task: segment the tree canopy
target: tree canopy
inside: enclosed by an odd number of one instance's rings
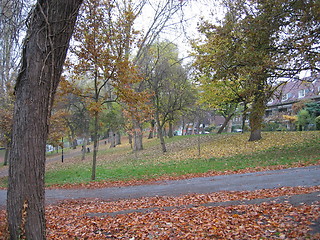
[[[290,0],[274,1],[254,1],[226,1],[227,11],[223,20],[217,24],[213,24],[207,21],[200,24],[199,31],[204,35],[204,40],[194,44],[197,58],[196,65],[202,77],[198,79],[209,79],[209,81],[223,81],[222,85],[234,90],[234,100],[251,102],[250,115],[250,121],[251,135],[249,140],[259,140],[261,136],[261,129],[263,117],[268,100],[279,86],[278,79],[292,77],[301,71],[309,69],[313,70],[318,69],[319,54],[319,31],[313,26],[320,26],[319,17],[314,10],[320,6],[316,1],[294,1]]]

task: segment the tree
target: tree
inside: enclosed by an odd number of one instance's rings
[[[178,55],[178,50],[177,46],[167,41],[164,41],[153,45],[149,50],[149,55],[144,57],[145,62],[141,65],[144,73],[148,76],[147,83],[148,88],[153,94],[153,100],[152,104],[154,109],[155,119],[158,129],[158,134],[163,152],[167,152],[165,144],[163,130],[166,123],[172,124],[176,114],[194,102],[194,92],[188,79],[187,71],[182,65]]]
[[[15,90],[16,101],[14,111],[12,138],[12,147],[10,153],[9,178],[7,202],[7,210],[10,235],[10,239],[45,239],[44,191],[45,147],[48,134],[48,123],[55,92],[59,82],[62,69],[69,43],[73,30],[81,0],[38,0],[30,16],[28,23],[28,28],[23,46],[22,58],[20,71],[16,81]]]
[[[0,3],[1,14],[0,15],[0,60],[0,95],[7,95],[10,91],[14,83],[14,79],[17,77],[18,59],[20,54],[19,49],[20,46],[19,41],[19,34],[23,28],[23,19],[24,5],[23,1],[17,0],[18,1],[2,0]]]
[[[201,59],[202,69],[213,76],[214,81],[233,81],[241,86],[244,92],[240,96],[250,100],[245,102],[251,104],[249,120],[251,133],[249,140],[253,141],[261,139],[261,132],[262,122],[267,102],[277,88],[281,85],[276,81],[280,78],[289,78],[303,70],[310,69],[317,69],[319,42],[318,34],[313,25],[320,26],[313,8],[317,6],[316,0],[307,2],[286,0],[278,1],[242,1],[226,1],[227,12],[223,21],[219,24],[202,23],[199,29],[205,36],[204,43],[197,49],[197,55]]]
[[[88,109],[93,119],[93,150],[92,173],[91,179],[95,181],[96,175],[96,167],[100,125],[100,115],[105,109],[105,104],[112,102],[121,102],[127,105],[129,109],[139,102],[144,102],[146,96],[141,92],[137,94],[131,86],[141,80],[135,67],[129,59],[130,51],[135,40],[137,33],[133,28],[133,24],[136,16],[133,12],[131,1],[123,1],[121,5],[117,1],[99,0],[89,0],[83,5],[82,12],[82,16],[79,20],[74,36],[75,43],[72,49],[73,56],[78,60],[73,64],[75,77],[81,77],[87,79],[87,84],[86,88],[80,91],[80,95],[88,100]]]
[[[138,12],[136,10],[136,15],[143,16],[143,10],[145,10],[152,13],[152,20],[147,24],[146,29],[141,29],[141,38],[138,43],[137,51],[133,58],[133,63],[140,68],[146,62],[149,57],[149,51],[152,46],[156,42],[160,39],[162,33],[183,22],[183,18],[179,19],[182,21],[174,22],[174,18],[183,8],[187,3],[187,1],[165,0],[166,1],[151,0],[146,1],[141,1],[141,7]],[[150,121],[151,125],[151,130],[153,127],[154,119],[149,119],[146,115],[151,116],[150,112],[142,111],[138,108],[136,112],[131,111],[132,132],[134,139],[134,151],[143,150],[142,133],[142,125],[145,120]],[[146,73],[143,69],[139,69],[141,74],[144,78],[142,82],[134,86],[136,92],[140,93],[146,90],[147,86],[146,85],[145,80],[149,79],[148,73]],[[143,107],[146,109],[146,106]]]
[[[226,119],[222,125],[219,129],[217,133],[220,134],[225,128],[234,115],[236,114],[240,103],[242,99],[240,96],[243,91],[240,84],[237,85],[237,81],[220,80],[212,81],[212,78],[206,72],[198,74],[197,78],[200,83],[200,103],[206,106],[210,109],[214,109],[218,114],[222,115]],[[198,62],[195,62],[195,66],[197,67]]]
[[[298,130],[302,131],[303,130],[307,130],[307,126],[310,122],[311,121],[311,117],[308,111],[304,109],[300,110],[297,116],[297,120]]]
[[[6,149],[4,165],[7,165],[11,142],[11,138],[13,107],[13,85],[18,72],[18,60],[20,52],[19,51],[20,44],[19,43],[19,36],[23,28],[23,16],[24,5],[23,1],[18,1],[2,0],[0,3],[1,14],[0,15],[0,106],[1,110],[0,117],[0,141]]]
[[[318,102],[310,102],[306,103],[306,108],[305,108],[310,114],[312,118],[315,118],[320,115],[320,103]]]
[[[1,104],[0,119],[0,144],[6,148],[4,160],[4,165],[7,165],[8,163],[9,152],[11,147],[11,142],[12,124],[13,112],[14,102],[14,98],[11,92],[11,94],[1,96],[0,99]]]

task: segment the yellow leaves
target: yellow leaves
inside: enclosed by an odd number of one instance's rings
[[[300,143],[308,139],[319,137],[319,132],[263,132],[262,135],[263,137],[260,141],[248,142],[249,133],[241,134],[215,135],[206,135],[204,136],[200,135],[201,149],[201,158],[223,157],[227,157],[232,156],[239,154],[248,154],[258,151],[266,150],[268,148],[285,146]],[[199,156],[197,144],[192,144],[192,141],[197,141],[197,137],[193,137],[195,138],[189,140],[190,147],[187,151],[185,148],[170,154],[167,158],[168,161],[173,160],[182,160],[195,158],[199,158]]]
[[[296,115],[294,116],[287,115],[283,115],[283,119],[287,120],[293,123],[297,121],[297,119],[298,119]]]
[[[94,102],[89,102],[88,107],[88,111],[89,109],[90,113],[94,114],[102,112],[103,108],[103,107],[102,103],[98,102],[96,102],[92,101]]]

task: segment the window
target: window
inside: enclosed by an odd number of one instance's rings
[[[301,89],[303,90],[299,90],[298,94],[298,98],[302,98],[305,97],[306,92],[305,89]]]
[[[283,96],[282,94],[282,101],[284,101],[288,100],[289,97],[288,94],[284,94]]]
[[[272,104],[274,100],[271,98],[268,102],[268,104]]]

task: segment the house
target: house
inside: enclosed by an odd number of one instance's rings
[[[302,101],[309,101],[307,100],[316,101],[320,101],[320,74],[314,74],[309,77],[302,79],[293,79],[280,86],[278,90],[270,100],[267,104],[267,109],[265,115],[265,122],[275,121],[282,122],[286,124],[288,129],[290,127],[288,121],[287,122],[283,119],[283,115],[295,115],[292,108],[293,104]]]

